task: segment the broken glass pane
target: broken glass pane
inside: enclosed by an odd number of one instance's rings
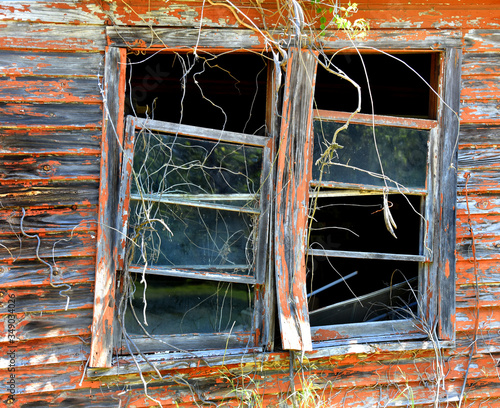
[[[323,156],[328,164],[323,167],[322,181],[385,187],[384,179],[385,175],[388,187],[426,188],[429,130],[404,128],[391,126],[376,126],[375,130],[371,125],[359,124],[350,124],[348,128],[338,133],[336,143],[343,147],[330,152],[329,157],[324,156],[331,142],[335,132],[343,123],[314,119],[314,132],[315,140],[314,144],[313,179],[320,180],[321,164],[315,164]]]
[[[392,215],[397,226],[396,233],[397,239],[385,228],[383,209],[383,199],[381,195],[375,195],[336,197],[323,197],[311,199],[311,215],[313,219],[311,224],[309,242],[310,248],[315,249],[385,253],[418,255],[420,251],[420,226],[422,222],[422,218],[420,214],[422,197],[397,194],[390,194],[387,201]]]
[[[146,296],[147,305],[146,310],[146,326],[143,317],[144,301],[143,303],[144,284],[140,283],[141,277],[138,273],[132,303],[136,316],[150,335],[161,335],[199,333],[224,333],[247,332],[251,330],[253,313],[253,289],[250,285],[149,275],[144,275],[147,283]],[[144,333],[132,312],[129,303],[125,317],[125,324],[128,334],[143,335]]]
[[[366,259],[332,258],[311,255],[308,259],[307,282],[307,294],[314,294],[308,297],[308,303],[311,325],[315,326],[332,324],[355,323],[367,321],[396,320],[409,318],[411,314],[418,315],[418,309],[416,305],[419,267],[417,262],[385,261]],[[339,280],[341,282],[329,287],[327,285]]]

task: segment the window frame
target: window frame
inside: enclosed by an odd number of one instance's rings
[[[419,266],[419,283],[428,281],[429,270],[428,266],[432,261],[433,252],[428,249],[432,246],[434,216],[430,202],[432,201],[436,166],[435,157],[431,153],[436,145],[439,132],[438,120],[393,117],[378,115],[356,114],[350,120],[350,125],[356,124],[414,129],[423,129],[429,131],[426,166],[426,189],[411,188],[406,191],[401,191],[396,188],[387,188],[361,184],[343,183],[326,181],[319,182],[311,177],[309,181],[310,186],[316,188],[325,187],[332,191],[339,191],[339,197],[344,191],[354,192],[358,191],[382,196],[384,194],[416,195],[424,198],[423,218],[420,228],[420,243],[423,254],[416,255],[400,254],[385,252],[380,253],[359,251],[346,251],[315,249],[307,248],[307,255],[359,259],[404,261],[409,262],[417,262]],[[320,347],[340,345],[348,339],[361,342],[381,341],[384,336],[387,340],[410,339],[422,339],[427,337],[427,333],[423,332],[421,327],[411,319],[402,319],[376,322],[359,322],[347,324],[335,324],[316,326],[311,326],[311,336],[314,347]],[[315,109],[312,114],[314,119],[345,122],[351,114],[345,112],[328,111]],[[429,293],[421,283],[418,291],[421,295],[418,300],[421,307],[419,311],[426,314],[426,309],[429,302]],[[310,193],[314,200],[314,193]]]
[[[117,331],[116,349],[119,354],[130,354],[129,340],[133,340],[134,346],[145,353],[164,351],[184,352],[193,350],[234,349],[245,349],[249,351],[262,350],[263,334],[269,331],[268,325],[271,318],[264,308],[263,303],[269,303],[272,292],[265,285],[267,273],[267,259],[269,207],[269,195],[272,188],[271,166],[272,138],[245,134],[128,116],[126,120],[125,138],[120,186],[118,214],[123,214],[119,221],[118,229],[120,233],[118,259],[118,270],[122,270],[126,267],[130,273],[207,280],[219,282],[249,284],[254,285],[252,327],[249,331],[214,332],[210,333],[158,335],[148,335],[128,334],[124,339],[122,326]],[[262,149],[262,159],[261,182],[259,192],[259,223],[256,235],[255,262],[253,268],[256,273],[252,276],[237,275],[226,273],[209,271],[198,268],[173,268],[136,265],[125,266],[128,235],[128,220],[131,197],[131,188],[136,132],[143,130],[168,134],[199,140],[230,143],[234,145],[258,147]]]
[[[410,319],[404,320],[310,327],[306,288],[306,259],[308,248],[305,229],[300,231],[302,236],[296,237],[290,247],[293,253],[289,257],[277,243],[276,262],[277,299],[283,349],[310,351],[317,348],[359,343],[422,339],[430,339],[453,342],[455,338],[455,260],[454,251],[455,241],[456,166],[458,129],[458,111],[461,50],[453,47],[437,47],[441,55],[438,91],[439,97],[437,121],[423,121],[422,125],[438,129],[438,135],[431,138],[429,149],[429,170],[428,179],[430,194],[426,202],[426,214],[429,218],[429,243],[433,261],[427,256],[415,260],[426,261],[419,274],[419,288],[423,301],[420,319],[426,322],[425,328],[416,321]],[[302,120],[302,127],[296,125],[290,132],[282,128],[280,143],[301,137],[297,128],[307,135],[305,140],[300,139],[304,149],[284,154],[293,156],[295,161],[304,161],[304,169],[296,169],[280,184],[279,175],[277,189],[290,182],[292,188],[301,191],[306,180],[310,180],[312,172],[312,125],[313,109],[309,107],[308,117]],[[297,199],[303,204],[286,204],[286,195],[278,194],[277,204],[283,214],[295,213],[297,218],[294,222],[303,228],[307,221],[309,193],[305,193]],[[297,79],[288,78],[286,86],[283,109],[285,122],[294,120],[295,111],[304,107],[298,106],[294,97]],[[302,80],[310,78],[308,93],[312,92],[317,65],[312,61],[307,62],[304,52],[296,51],[295,57],[303,68]],[[282,174],[290,164],[284,156],[278,163],[278,175]],[[384,122],[383,116],[359,115],[365,121]],[[278,215],[276,227],[277,232],[287,221]],[[423,47],[418,51],[437,52]],[[401,123],[413,120],[404,118]],[[343,113],[345,119],[350,113]]]
[[[148,28],[136,27],[106,27],[107,43],[103,80],[103,127],[95,292],[91,350],[88,372],[90,376],[112,375],[113,373],[134,371],[135,362],[129,368],[113,366],[112,355],[117,323],[114,318],[117,256],[119,238],[116,233],[118,200],[116,192],[116,183],[121,165],[120,151],[123,144],[123,123],[124,107],[121,97],[125,92],[126,75],[125,64],[127,49],[179,51],[192,50],[194,46],[212,51],[221,52],[236,49],[262,51],[264,43],[250,30],[229,30],[223,35],[217,30],[184,29],[181,36],[176,28],[157,28],[153,39]],[[436,286],[429,300],[429,315],[435,323],[435,334],[440,346],[450,347],[455,340],[455,229],[456,173],[457,141],[459,121],[455,113],[459,108],[461,49],[460,31],[436,31],[426,37],[417,37],[411,32],[386,32],[381,38],[379,33],[371,33],[358,49],[377,47],[389,52],[440,52],[442,56],[440,78],[439,126],[447,131],[435,147],[436,167],[441,179],[433,208],[443,207],[433,229],[435,245],[439,243],[427,280]],[[290,296],[301,299],[300,270],[283,268],[289,257],[279,250],[276,245],[282,232],[276,229],[284,224],[278,220],[276,209],[286,205],[277,195],[270,203],[275,221],[270,225],[271,251],[269,265],[276,254],[276,274],[269,274],[266,285],[272,288],[276,278],[277,306],[267,299],[264,308],[272,313],[274,307],[278,306],[282,337],[288,337],[283,349],[307,351],[312,349],[309,326],[303,322],[304,310],[285,308]],[[280,116],[275,108],[278,104],[275,78],[269,75],[271,86],[268,86],[268,105],[266,117],[271,135],[276,144],[275,150],[282,146],[277,144],[278,133],[287,134],[283,129],[291,124],[288,119],[295,110],[290,103],[291,69],[288,69],[284,93],[283,114],[281,132],[279,127]],[[154,356],[155,366],[176,367],[175,359],[209,358],[216,364],[224,364],[229,361],[225,351],[200,351],[183,355],[177,353]],[[337,30],[330,38],[327,34],[322,40],[324,50],[332,51],[353,47],[352,39],[344,38]],[[372,339],[380,349],[400,349],[401,344],[390,343],[396,338],[379,335]],[[353,342],[344,340],[341,347],[314,351],[315,355],[345,354]],[[408,342],[407,349],[425,349],[433,346],[425,342]],[[238,361],[244,358],[245,350],[232,351]],[[300,247],[303,242],[295,234],[291,244]],[[270,351],[273,343],[271,335],[264,343]],[[360,344],[356,350],[373,350]],[[229,46],[228,38],[238,39]],[[152,370],[147,363],[141,369]],[[305,167],[311,166],[306,157]],[[297,53],[292,47],[290,55]],[[250,355],[250,362],[256,357]],[[293,55],[288,64],[293,63]]]
[[[124,101],[126,84],[126,61],[128,49],[142,50],[136,46],[131,46],[125,41],[125,32],[116,37],[123,43],[106,48],[104,79],[104,119],[101,164],[101,176],[96,266],[96,279],[90,362],[89,367],[113,367],[113,353],[121,350],[121,331],[115,311],[118,302],[117,283],[117,272],[123,265],[124,242],[120,234],[126,216],[123,212],[125,207],[124,196],[118,194],[123,161],[122,157],[125,141]],[[207,335],[200,351],[189,352],[188,355],[227,355],[266,350],[272,350],[274,339],[274,300],[272,266],[266,254],[263,250],[259,262],[266,265],[266,274],[261,267],[256,277],[251,283],[256,283],[255,295],[253,327],[251,335],[245,338],[252,340],[250,345],[233,335],[234,341],[228,341],[227,337],[222,347],[216,335]],[[276,137],[277,121],[275,91],[276,82],[273,66],[269,63],[267,75],[266,120],[268,130],[266,137],[250,136],[247,140],[260,140],[259,145],[266,138],[264,150],[268,156],[272,156]],[[199,46],[209,52],[221,53],[229,51],[264,51],[264,47],[255,47],[255,40],[245,33],[237,33],[241,40],[234,49],[223,49],[216,46],[220,33],[207,31],[208,45]],[[263,160],[262,174],[269,174],[262,188],[261,202],[265,204],[267,218],[272,210],[271,190],[273,166],[270,160]],[[162,52],[183,52],[192,50],[191,44],[183,44],[184,36],[181,36],[178,47],[165,48],[163,40],[159,45]],[[259,232],[268,241],[271,236],[271,229]],[[147,38],[148,33],[139,28],[131,30]],[[178,341],[172,341],[173,345],[179,344],[181,349],[184,336],[179,336]],[[107,29],[110,36],[116,35],[115,28]],[[185,357],[186,353],[178,352],[179,358]],[[238,134],[238,138],[244,138],[245,134]],[[213,350],[214,343],[220,350]],[[131,29],[124,26],[123,30],[127,31]],[[168,34],[177,31],[167,30]]]

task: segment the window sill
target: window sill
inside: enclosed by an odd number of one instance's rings
[[[258,349],[219,350],[187,353],[157,353],[149,356],[149,363],[138,355],[136,364],[131,356],[121,357],[114,360],[112,368],[87,368],[87,378],[97,378],[138,373],[139,369],[143,373],[158,371],[186,369],[206,366],[211,367],[219,367],[231,365],[251,365],[256,369],[264,369],[266,365],[271,365],[281,362],[289,362],[289,352],[262,352]],[[343,340],[346,344],[319,348],[303,354],[308,360],[312,360],[342,355],[357,354],[370,354],[382,352],[418,351],[440,349],[449,349],[455,347],[455,342],[449,341],[444,341],[436,343],[428,340],[410,341],[398,341],[360,344],[354,340]]]

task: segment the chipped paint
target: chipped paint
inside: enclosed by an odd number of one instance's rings
[[[15,407],[59,405],[77,407],[98,406],[151,406],[132,363],[122,357],[131,368],[127,374],[88,378],[83,373],[90,351],[94,287],[115,287],[106,263],[95,264],[99,181],[103,183],[100,196],[101,207],[109,196],[95,163],[101,156],[100,139],[103,110],[97,79],[106,44],[105,26],[144,26],[179,27],[180,31],[201,26],[216,28],[242,27],[229,8],[200,2],[156,1],[18,1],[0,2],[0,44],[4,57],[0,79],[1,125],[0,248],[0,291],[4,303],[7,291],[17,291],[21,311],[16,312],[19,392]],[[375,1],[360,3],[359,17],[369,19],[372,29],[362,44],[387,49],[396,38],[403,50],[425,41],[429,51],[445,37],[453,47],[463,46],[464,58],[461,99],[462,130],[459,153],[457,221],[457,314],[450,318],[457,328],[457,344],[441,350],[446,378],[438,396],[442,405],[458,404],[464,375],[469,374],[465,390],[467,406],[500,406],[500,389],[496,364],[500,354],[499,328],[500,266],[500,186],[498,154],[500,143],[500,86],[497,79],[500,62],[500,20],[497,1],[468,2],[455,0],[445,3]],[[290,400],[290,389],[312,391],[321,397],[315,405],[347,407],[433,405],[436,399],[436,361],[434,353],[412,342],[385,344],[348,344],[344,347],[329,347],[303,354],[299,374],[290,382],[289,353],[254,353],[243,366],[241,356],[226,356],[214,366],[203,360],[177,361],[167,354],[160,362],[173,361],[172,368],[163,369],[161,382],[147,374],[150,395],[160,400],[165,408],[176,405],[191,406],[207,404],[236,406],[253,401],[231,397],[241,390],[251,393],[261,406],[276,406]],[[66,311],[56,289],[50,286],[47,266],[36,258],[36,239],[19,239],[20,207],[26,208],[25,227],[27,234],[38,234],[41,239],[40,256],[55,266],[54,283],[69,283],[72,287],[71,310]],[[474,275],[469,226],[473,228],[477,241],[477,264],[480,293],[478,352],[469,362],[468,346],[473,339],[476,317],[473,282]],[[275,2],[259,2],[269,27],[289,24]],[[240,0],[235,5],[248,13],[250,21],[263,28],[262,16],[253,2]],[[465,171],[472,175],[467,191],[472,223],[468,226],[465,202]],[[108,295],[96,298],[95,307],[105,307],[112,314],[112,299]],[[342,334],[324,328],[316,331],[319,340],[337,338]],[[110,334],[109,319],[105,318],[103,332],[95,330],[94,341]],[[100,245],[111,245],[103,230],[102,218],[97,235]],[[220,32],[217,51],[227,50],[222,41],[237,41]],[[7,345],[5,313],[0,318],[3,346]],[[136,39],[130,43],[145,50],[150,43]],[[2,359],[1,373],[2,384],[8,368]],[[309,390],[300,378],[316,381]],[[446,277],[453,273],[448,261],[445,266]],[[252,47],[263,47],[256,35]],[[173,372],[183,381],[171,382]],[[334,31],[333,42],[344,34]],[[113,157],[104,148],[102,157]],[[296,323],[285,318],[285,327]],[[324,37],[325,47],[333,43]],[[292,283],[284,278],[284,288]],[[471,127],[466,135],[463,125]]]

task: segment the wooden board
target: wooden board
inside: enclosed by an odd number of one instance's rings
[[[30,76],[45,77],[65,77],[69,78],[80,77],[92,77],[97,79],[99,71],[100,65],[103,61],[103,55],[98,53],[78,52],[40,52],[29,50],[20,51],[14,50],[7,50],[0,53],[0,75],[10,77]]]
[[[56,154],[66,153],[71,154],[100,154],[100,140],[102,131],[98,128],[94,129],[70,129],[48,128],[32,128],[24,129],[0,128],[0,154],[41,154],[45,153]]]
[[[100,52],[104,51],[106,44],[104,33],[104,28],[101,26],[95,26],[60,24],[46,24],[11,21],[0,23],[0,49],[15,50],[40,50],[67,51]],[[6,6],[3,1],[1,5]]]
[[[44,264],[37,260],[30,260],[24,261],[20,260],[15,262],[6,263],[0,266],[0,288],[4,289],[19,287],[41,287],[49,285],[50,278],[49,277],[50,269]],[[63,257],[50,260],[53,270],[53,284],[65,283],[72,284],[86,282],[93,282],[95,278],[95,258],[90,257],[67,258]]]
[[[81,310],[70,311],[23,313],[16,314],[16,320],[15,324],[16,336],[20,341],[48,338],[55,338],[67,336],[90,336],[90,326],[92,319],[92,309],[83,309]],[[0,342],[8,342],[8,337],[7,322],[4,317],[0,319]]]
[[[24,182],[9,183],[5,182],[0,184],[0,202],[3,207],[22,207],[46,205],[68,206],[77,205],[96,205],[98,201],[98,180],[61,181],[41,180],[37,181],[29,180]]]
[[[84,104],[76,103],[72,104],[56,103],[37,104],[17,103],[0,103],[0,121],[3,126],[17,126],[21,127],[32,126],[56,126],[79,127],[97,127],[101,126],[102,118],[102,108],[101,104]]]

